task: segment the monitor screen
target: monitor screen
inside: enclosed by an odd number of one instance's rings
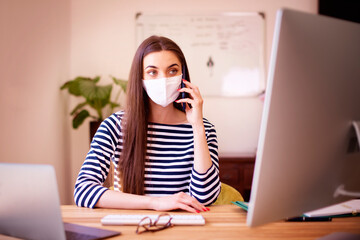
[[[286,9],[282,9],[277,12],[277,16],[261,125],[247,223],[250,227],[290,217],[295,217],[309,211],[358,196],[360,191],[360,158],[359,147],[352,122],[360,120],[360,24],[338,19]],[[346,194],[338,194],[341,187]]]

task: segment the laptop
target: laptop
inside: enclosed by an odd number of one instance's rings
[[[0,163],[0,234],[15,237],[28,239],[45,240],[51,239],[56,240],[75,239],[87,239],[85,240],[100,239],[115,236],[120,234],[120,232],[113,231],[67,223],[63,223],[62,218],[58,191],[55,172],[53,166],[49,165],[35,164],[26,164]]]

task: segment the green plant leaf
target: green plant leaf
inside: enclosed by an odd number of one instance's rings
[[[79,104],[74,108],[70,114],[71,115],[73,115],[79,111],[77,110],[79,110],[85,106],[89,104],[85,101],[86,102],[83,102]]]
[[[68,81],[64,83],[60,88],[60,90],[64,90],[64,89],[68,88],[72,81]]]
[[[64,89],[68,89],[68,92],[73,95],[77,96],[81,96],[81,92],[80,91],[78,82],[71,80],[73,81],[69,81],[64,84],[60,89],[62,90]]]
[[[100,82],[101,76],[96,76],[95,78],[83,77],[79,76],[72,80],[68,81],[61,86],[61,90],[67,89],[69,93],[75,96],[79,97],[83,97],[86,101],[80,103],[72,110],[70,114],[74,116],[73,121],[73,128],[78,128],[83,122],[87,117],[91,117],[99,121],[103,121],[103,111],[105,106],[109,105],[111,111],[116,107],[121,106],[115,102],[118,100],[111,101],[112,84],[101,86],[96,86]],[[127,81],[113,77],[112,77],[115,84],[120,86],[116,99],[118,99],[121,92],[122,91],[126,92]],[[83,108],[88,105],[96,111],[97,116],[90,115],[88,111]]]
[[[86,118],[90,116],[89,112],[87,110],[84,110],[80,111],[78,114],[77,113],[73,119],[73,128],[76,129],[81,125]]]
[[[81,88],[80,83],[85,82],[91,82],[95,81],[90,78],[82,77],[78,77],[73,80],[68,81],[60,88],[61,90],[66,89],[68,89],[68,92],[73,95],[78,96],[82,96]]]
[[[126,92],[128,81],[121,79],[113,77],[112,78],[115,84],[120,86],[124,92]]]
[[[97,84],[93,81],[82,81],[84,82],[80,82],[79,85],[81,91],[81,95],[85,97],[89,101],[97,99],[104,100],[108,102],[109,102],[111,92],[112,88],[112,85],[98,86],[95,85]]]
[[[110,106],[112,109],[116,107],[119,107],[121,105],[119,104],[114,102],[110,102]]]
[[[98,116],[99,120],[103,120],[102,112],[102,108],[103,108],[108,104],[110,103],[110,98],[112,89],[112,85],[111,84],[103,86],[97,86],[95,82],[94,81],[90,82],[86,81],[84,81],[79,84],[82,95],[83,96],[85,97],[87,102],[91,107],[95,109],[98,114]]]
[[[93,80],[96,84],[97,83],[100,81],[100,76],[96,76]]]

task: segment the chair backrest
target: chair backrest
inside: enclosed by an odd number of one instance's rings
[[[229,185],[225,184],[226,183],[221,183],[221,191],[216,202],[212,205],[220,205],[231,204],[231,202],[240,201],[244,201],[244,200],[241,194],[234,188]]]

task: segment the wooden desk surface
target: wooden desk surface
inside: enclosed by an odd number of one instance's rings
[[[201,213],[206,220],[205,226],[177,226],[154,233],[147,232],[139,235],[135,234],[136,226],[102,226],[100,222],[101,218],[109,214],[158,214],[159,212],[147,210],[90,209],[67,205],[62,207],[63,221],[83,225],[102,228],[111,230],[120,231],[122,235],[110,239],[184,239],[188,240],[199,239],[292,239],[315,239],[329,234],[335,232],[347,232],[360,234],[360,217],[334,219],[330,222],[285,222],[281,221],[264,225],[256,228],[249,228],[246,224],[246,212],[235,205],[225,205],[211,206],[209,212]],[[180,211],[175,211],[170,214],[182,213],[186,212]]]

